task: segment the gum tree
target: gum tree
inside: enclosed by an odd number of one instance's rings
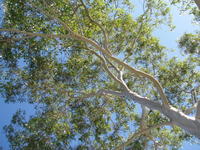
[[[90,1],[76,0],[72,1],[64,0],[45,1],[41,0],[5,0],[5,17],[0,32],[1,43],[0,48],[2,52],[1,65],[1,92],[6,102],[27,102],[35,105],[36,113],[27,120],[24,112],[20,110],[14,115],[11,124],[5,127],[6,133],[12,149],[124,149],[172,148],[176,149],[180,147],[182,141],[195,137],[200,138],[200,112],[198,100],[200,75],[197,68],[199,64],[197,55],[199,54],[199,35],[185,34],[179,41],[179,46],[191,55],[182,60],[175,57],[169,59],[166,54],[170,51],[165,47],[159,44],[159,39],[153,36],[153,32],[160,24],[166,24],[173,28],[170,18],[170,5],[164,1],[154,0],[147,0],[140,6],[136,7],[128,0],[100,0]],[[177,3],[173,0],[172,4]]]

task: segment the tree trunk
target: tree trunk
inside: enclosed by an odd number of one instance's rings
[[[198,138],[200,138],[200,120],[194,117],[191,117],[185,114],[179,110],[171,106],[169,107],[165,107],[159,103],[152,101],[145,97],[143,97],[133,92],[128,92],[123,96],[126,96],[136,102],[151,109],[157,110],[158,111],[167,117],[172,121],[172,124],[176,125],[183,129],[187,132],[197,137]]]

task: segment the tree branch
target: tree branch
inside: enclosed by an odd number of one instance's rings
[[[0,32],[11,32],[23,34],[28,35],[32,37],[36,37],[39,36],[37,37],[50,38],[63,38],[70,37],[67,35],[59,34],[55,35],[57,34],[49,34],[39,33],[35,33],[24,31],[22,31],[17,29],[13,29],[9,28],[11,29],[0,28]]]
[[[99,46],[96,42],[92,40],[80,35],[76,33],[72,33],[74,34],[70,34],[70,37],[75,39],[80,40],[84,42],[86,42],[90,44],[106,55],[106,56],[120,65],[121,65],[125,68],[127,69],[134,74],[147,78],[151,81],[152,81],[154,85],[158,91],[161,97],[163,104],[165,107],[169,107],[169,103],[167,98],[166,95],[165,95],[162,87],[158,80],[157,80],[152,76],[151,75],[144,72],[138,70],[128,65],[127,63],[123,62],[117,58],[115,57],[114,57],[103,48]]]
[[[115,57],[113,57],[111,53],[97,44],[96,42],[92,40],[78,34],[72,31],[67,25],[67,24],[62,21],[57,17],[53,16],[50,15],[45,13],[42,9],[38,9],[42,12],[49,17],[53,19],[55,19],[59,22],[64,26],[66,30],[70,32],[69,36],[77,40],[82,40],[80,41],[86,42],[90,44],[99,50],[112,60],[119,64],[123,66],[130,71],[135,74],[143,77],[147,78],[154,83],[154,85],[157,89],[161,97],[164,106],[169,107],[168,99],[167,98],[163,91],[163,89],[161,85],[158,80],[157,80],[152,76],[146,73],[133,68],[127,64],[121,61]]]
[[[129,92],[121,92],[122,95],[120,96],[123,96],[127,98],[132,99],[133,101],[138,103],[151,109],[157,110],[170,119],[172,124],[180,127],[186,131],[187,132],[199,138],[200,138],[200,134],[199,130],[200,126],[200,122],[199,119],[195,119],[194,117],[189,116],[185,114],[179,110],[171,106],[169,107],[164,107],[159,103],[157,103],[145,97],[143,97],[139,95],[138,94],[131,91],[127,91]]]
[[[166,95],[165,95],[162,87],[158,80],[157,80],[152,76],[151,75],[144,72],[138,70],[130,66],[124,62],[123,62],[120,60],[114,57],[109,55],[108,57],[110,58],[119,64],[123,66],[127,69],[134,74],[147,78],[151,81],[152,81],[154,85],[158,91],[160,95],[164,106],[169,107],[168,99],[167,99]]]
[[[51,35],[45,34],[47,35],[36,33],[32,33],[18,30],[18,33],[23,33],[28,35],[32,35],[44,37],[50,37],[48,38],[57,37],[69,37],[77,40],[81,40],[82,41],[90,44],[106,55],[109,58],[130,71],[134,74],[147,78],[154,83],[154,85],[157,89],[161,97],[164,106],[169,107],[168,100],[166,96],[163,91],[163,89],[161,85],[158,80],[157,80],[152,76],[151,75],[146,73],[133,68],[134,67],[132,67],[118,59],[119,58],[114,57],[108,52],[103,48],[100,46],[94,41],[78,34],[73,32],[70,29],[70,34],[64,35]],[[5,28],[4,31],[6,30]]]
[[[90,52],[94,54],[100,59],[101,59],[103,65],[105,70],[110,76],[111,78],[115,80],[115,81],[121,85],[126,89],[129,90],[126,84],[120,80],[111,72],[106,64],[106,62],[104,58],[94,51],[91,50]]]
[[[92,40],[80,35],[76,33],[72,33],[74,34],[70,34],[71,38],[72,38],[86,42],[90,44],[99,50],[106,55],[106,56],[120,65],[121,65],[128,70],[134,74],[147,78],[151,81],[152,81],[154,85],[158,91],[161,97],[163,104],[165,107],[169,107],[169,103],[167,98],[166,95],[165,95],[162,87],[158,80],[157,80],[152,76],[151,75],[144,72],[138,70],[128,65],[127,63],[123,62],[117,58],[115,57],[114,57],[103,48],[99,46],[96,42]]]
[[[30,38],[34,37],[32,36],[27,36],[19,38],[15,38],[11,37],[13,38],[7,37],[5,37],[0,35],[0,41],[2,42],[6,42],[10,43],[8,42],[18,41]]]
[[[103,53],[103,55],[105,59],[115,70],[118,74],[120,74],[120,70],[108,59]]]
[[[107,52],[111,54],[109,50],[108,49],[108,39],[107,34],[105,30],[99,23],[92,19],[86,6],[83,1],[84,0],[80,0],[82,5],[83,5],[84,8],[86,12],[87,16],[91,22],[95,24],[102,30],[104,37],[104,46]]]
[[[50,19],[58,21],[61,25],[63,25],[64,28],[70,33],[74,32],[70,29],[70,28],[65,22],[58,18],[59,17],[55,15],[57,14],[52,8],[51,11],[53,11],[54,15],[52,15],[45,11],[41,8],[37,6],[35,6],[35,4],[31,2],[30,1],[31,6],[37,10],[44,15],[50,18]],[[47,6],[48,6],[44,0],[43,3]]]
[[[108,90],[102,89],[101,92],[107,94],[115,95],[116,96],[123,97],[125,96],[121,93],[117,91]]]
[[[128,98],[129,98],[138,103],[151,109],[157,110],[161,112],[163,111],[161,110],[166,108],[165,107],[161,107],[163,106],[159,103],[151,100],[146,97],[141,96],[134,92],[130,91],[128,92],[123,92],[122,94]]]
[[[122,97],[123,97],[123,94],[117,91],[108,90],[102,89],[101,89],[96,92],[91,92],[86,94],[82,93],[79,93],[83,95],[84,96],[79,97],[75,97],[73,98],[78,98],[78,100],[79,98],[78,103],[84,99],[89,98],[96,96],[102,96],[104,94],[108,94],[117,96]]]
[[[167,125],[171,125],[173,123],[169,122],[166,122],[156,125],[153,126],[142,130],[140,130],[135,133],[124,143],[120,145],[116,148],[114,149],[117,150],[122,150],[122,149],[130,144],[132,144],[130,143],[134,141],[133,140],[139,136],[140,136],[156,128],[159,128]]]

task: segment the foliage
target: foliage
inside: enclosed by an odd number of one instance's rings
[[[199,52],[200,46],[200,41],[199,43],[200,39],[200,34],[198,33],[196,34],[184,34],[179,41],[179,44],[180,48],[183,48],[185,52],[185,53],[196,54],[198,56],[200,56],[200,50]]]
[[[198,23],[200,20],[200,11],[199,6],[200,8],[199,3],[199,1],[197,0],[170,0],[171,4],[174,5],[178,6],[180,9],[182,13],[187,11],[188,12],[193,15],[194,15],[194,21]],[[198,8],[197,6],[198,4]]]
[[[0,32],[0,50],[2,51],[1,68],[2,75],[0,85],[1,93],[6,102],[26,102],[37,105],[36,114],[25,120],[25,112],[19,110],[13,117],[11,124],[6,126],[5,130],[12,149],[25,149],[29,150],[36,149],[58,150],[67,149],[113,149],[123,143],[136,131],[141,130],[141,125],[144,120],[146,128],[168,121],[167,117],[163,116],[160,112],[149,110],[143,119],[141,113],[141,111],[136,103],[125,97],[120,97],[103,93],[99,93],[99,90],[108,90],[123,91],[123,87],[114,81],[103,66],[103,61],[93,54],[95,52],[100,55],[103,55],[94,48],[82,41],[64,36],[70,33],[65,24],[69,26],[71,30],[85,37],[92,39],[98,43],[103,47],[108,48],[113,55],[127,63],[143,71],[152,75],[162,83],[164,91],[172,105],[182,110],[186,109],[196,102],[197,95],[194,96],[193,92],[199,93],[197,86],[200,82],[200,74],[197,70],[197,60],[193,57],[193,53],[199,55],[199,36],[187,34],[182,37],[179,42],[181,48],[186,48],[184,51],[192,55],[183,61],[176,58],[167,58],[168,49],[159,44],[159,39],[153,36],[153,32],[160,24],[167,24],[172,27],[170,15],[170,7],[165,1],[155,0],[146,0],[143,5],[143,9],[138,16],[134,16],[134,5],[128,0],[98,0],[92,1],[46,0],[5,0],[6,13],[3,24],[3,28],[14,29],[31,33],[38,33],[48,35],[64,35],[58,38],[35,36],[29,34],[13,32]],[[192,137],[177,127],[158,127],[136,138],[128,145],[127,149],[135,149],[154,148],[159,147],[163,149],[168,148],[178,149],[183,141]],[[152,83],[145,79],[131,73],[118,66],[124,73],[123,77],[125,82],[130,89],[143,96],[148,97],[156,102],[160,102],[160,97]],[[113,73],[117,73],[112,65],[118,65],[113,62],[109,63],[109,69]]]

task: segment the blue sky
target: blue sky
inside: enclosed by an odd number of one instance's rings
[[[176,42],[183,33],[188,32],[193,32],[198,29],[199,31],[200,27],[197,25],[191,24],[192,18],[192,16],[186,14],[182,15],[179,15],[178,11],[175,9],[173,9],[174,23],[177,27],[172,31],[169,30],[169,29],[164,26],[155,31],[154,34],[156,36],[161,40],[161,44],[171,49],[175,49],[177,50],[173,52],[169,52],[170,57],[171,56],[175,56],[175,55],[181,58],[180,53],[177,49],[177,44]],[[11,104],[6,104],[4,103],[2,98],[0,98],[0,119],[1,117],[0,124],[0,146],[2,146],[4,150],[8,150],[9,149],[7,139],[5,138],[5,134],[2,128],[11,121],[12,116],[16,111],[17,110],[21,108],[21,109],[26,110],[28,116],[34,114],[34,111],[33,106],[23,103],[14,104],[10,103]],[[192,144],[186,141],[183,145],[182,150],[200,150],[200,145],[196,144]],[[0,9],[0,23],[1,21],[1,14],[2,9]],[[0,1],[0,8],[1,6],[1,0]]]

